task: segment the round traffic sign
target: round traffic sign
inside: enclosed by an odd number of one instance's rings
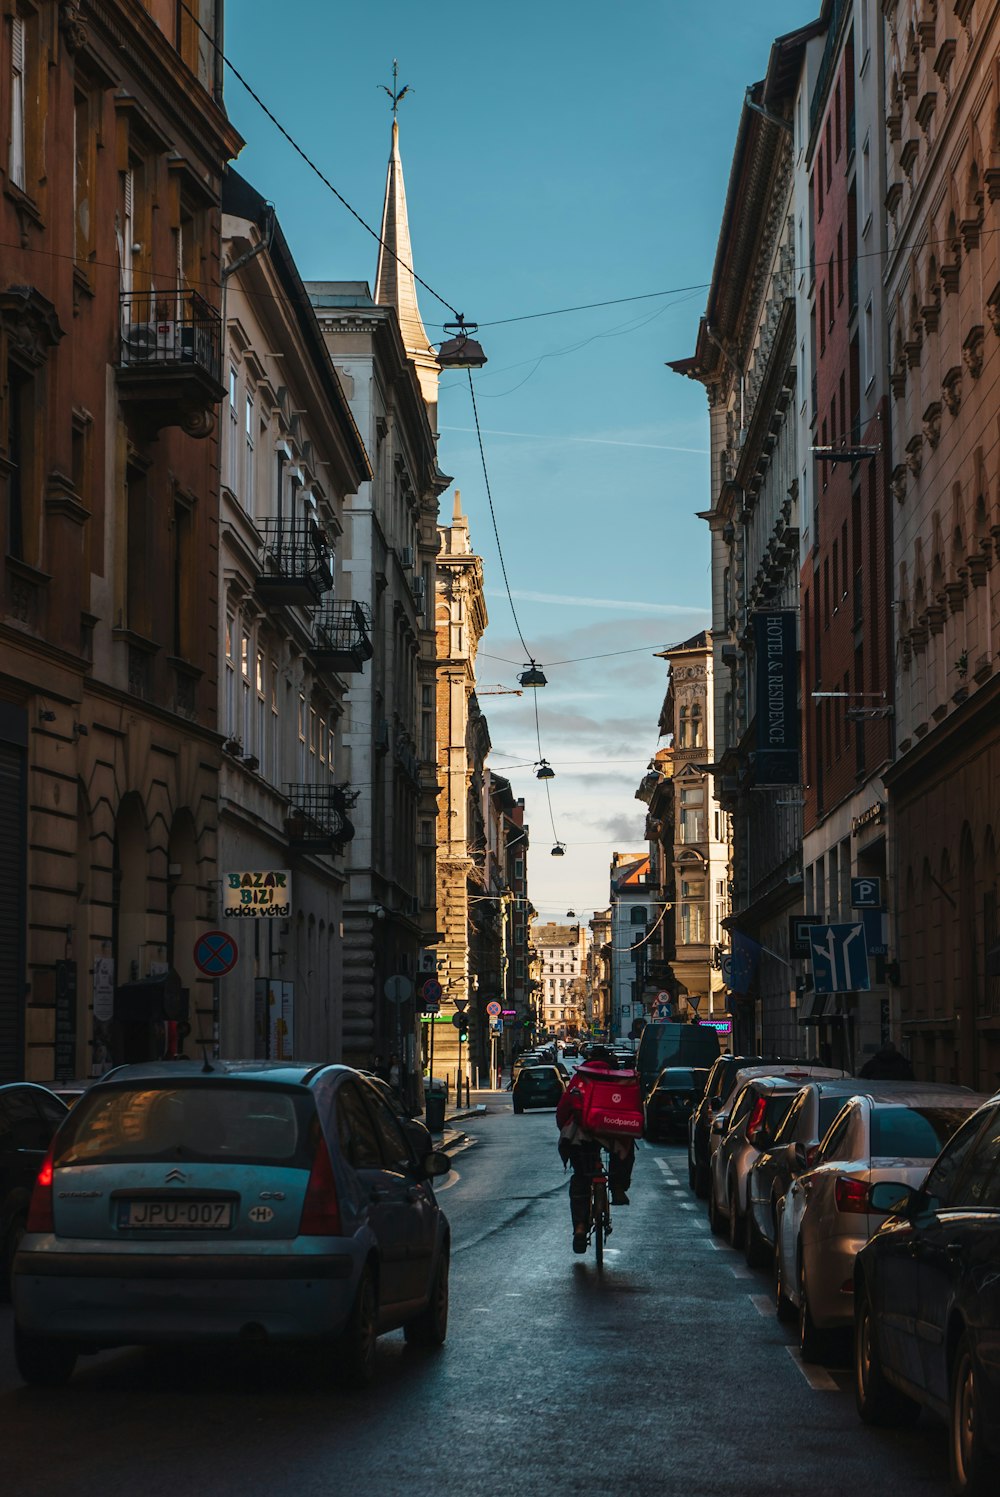
[[[421,985],[420,992],[421,996],[426,1000],[432,1002],[440,1000],[442,993],[442,988],[440,983],[434,978],[429,978]]]
[[[238,960],[238,948],[236,942],[228,932],[216,930],[206,932],[197,939],[194,948],[194,961],[199,970],[207,976],[220,977],[230,972],[235,966]]]
[[[502,1012],[501,1004],[496,1001],[492,1001],[487,1004],[486,1009],[487,1014],[494,1018],[500,1016]]]
[[[384,995],[390,1001],[396,1003],[407,1001],[413,995],[413,985],[410,979],[404,975],[394,975],[387,979],[384,985]]]

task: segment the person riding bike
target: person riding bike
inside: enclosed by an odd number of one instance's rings
[[[556,1110],[556,1121],[560,1129],[559,1148],[560,1158],[573,1169],[569,1192],[573,1234],[573,1252],[586,1252],[589,1226],[591,1180],[602,1171],[601,1148],[607,1149],[610,1157],[608,1175],[612,1205],[629,1205],[628,1191],[634,1166],[635,1152],[634,1138],[593,1132],[584,1126],[588,1093],[597,1080],[619,1072],[619,1063],[607,1047],[594,1045],[585,1063],[578,1067]]]

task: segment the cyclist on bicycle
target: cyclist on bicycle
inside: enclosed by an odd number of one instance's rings
[[[594,1046],[584,1064],[578,1067],[556,1110],[556,1121],[560,1129],[559,1154],[573,1169],[569,1192],[573,1233],[573,1252],[586,1252],[589,1227],[591,1180],[602,1171],[601,1148],[609,1150],[610,1162],[608,1174],[612,1205],[629,1205],[628,1193],[635,1159],[634,1138],[595,1133],[587,1130],[583,1125],[588,1090],[597,1079],[618,1071],[618,1062],[608,1047]]]

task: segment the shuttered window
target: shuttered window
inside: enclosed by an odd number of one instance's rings
[[[22,190],[26,190],[25,90],[25,25],[22,17],[15,14],[12,18],[11,107],[9,166],[11,181]]]
[[[26,861],[26,751],[23,745],[26,734],[23,712],[0,705],[0,882],[5,892],[0,904],[0,1012],[0,1084],[22,1079],[24,1074],[24,976],[27,874]]]

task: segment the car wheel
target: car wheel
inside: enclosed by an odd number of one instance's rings
[[[745,1245],[745,1256],[747,1264],[754,1268],[761,1268],[766,1267],[769,1261],[769,1247],[757,1224],[752,1205],[750,1203],[746,1216]]]
[[[856,1407],[861,1420],[869,1425],[890,1426],[913,1421],[919,1413],[918,1405],[889,1384],[882,1369],[873,1315],[867,1294],[862,1291],[857,1296],[855,1307],[854,1338],[854,1374]]]
[[[349,1319],[340,1338],[338,1371],[341,1384],[348,1389],[370,1385],[374,1379],[375,1371],[378,1309],[374,1278],[369,1268],[363,1271]]]
[[[694,1168],[694,1188],[696,1196],[703,1199],[709,1195],[711,1183],[709,1168],[696,1164]]]
[[[522,1104],[515,1101],[513,1103],[513,1110],[515,1114],[519,1114],[523,1113],[524,1108]]]
[[[822,1361],[827,1351],[828,1336],[815,1326],[809,1304],[805,1268],[800,1249],[798,1289],[799,1293],[798,1316],[799,1342],[801,1356],[803,1361],[812,1363]]]
[[[408,1343],[429,1347],[441,1347],[446,1340],[448,1319],[449,1299],[449,1250],[446,1244],[441,1250],[431,1287],[429,1300],[426,1308],[404,1326],[404,1336]]]
[[[779,1238],[776,1231],[774,1255],[774,1284],[776,1316],[780,1323],[790,1324],[795,1318],[796,1312],[794,1304],[789,1298],[785,1290],[784,1279],[782,1271]]]
[[[708,1218],[710,1229],[714,1235],[724,1236],[726,1225],[718,1210],[714,1189],[710,1183],[708,1194]]]
[[[996,1488],[996,1471],[987,1464],[989,1459],[985,1437],[989,1416],[984,1406],[981,1384],[968,1335],[962,1334],[952,1362],[949,1428],[952,1484],[956,1497],[983,1497],[987,1490],[994,1492]]]
[[[688,1159],[688,1179],[689,1189],[696,1192],[696,1171],[689,1154]]]
[[[28,1386],[51,1388],[64,1386],[72,1377],[77,1359],[77,1349],[72,1343],[32,1335],[15,1323],[14,1330],[14,1349],[16,1365],[23,1380]]]
[[[745,1225],[744,1219],[739,1210],[737,1194],[735,1186],[731,1184],[728,1195],[728,1239],[731,1247],[738,1250],[743,1246]]]

